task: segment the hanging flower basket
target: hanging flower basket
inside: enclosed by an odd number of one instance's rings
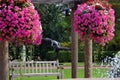
[[[79,35],[81,40],[84,41],[86,37],[92,39],[93,41],[102,45],[104,45],[110,41],[112,38],[113,40],[114,34],[115,28],[114,30],[115,23],[115,19],[114,10],[110,7],[112,6],[108,4],[107,0],[100,0],[102,1],[97,0],[93,1],[91,0],[91,2],[88,2],[83,4],[79,4],[76,11],[75,10],[74,17],[74,28],[76,32],[78,32]]]
[[[0,10],[0,40],[3,40],[17,44],[17,45],[22,44],[41,44],[42,34],[41,35],[42,31],[40,20],[38,13],[34,8],[34,5],[30,2],[32,1],[24,0],[10,0],[2,2],[1,1]]]

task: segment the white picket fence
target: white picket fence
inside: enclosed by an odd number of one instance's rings
[[[10,76],[11,80],[13,80],[17,77],[22,76],[29,76],[27,77],[36,76],[58,76],[56,77],[62,79],[63,77],[63,68],[61,65],[60,66],[58,61],[34,61],[20,62],[16,62],[12,61],[14,62],[9,62],[10,72]]]

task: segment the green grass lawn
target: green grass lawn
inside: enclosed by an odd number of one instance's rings
[[[62,66],[71,66],[71,63],[60,63],[64,65]],[[79,61],[78,66],[84,66],[84,62],[80,62]]]
[[[37,77],[22,77],[15,79],[18,80],[53,80],[58,78],[55,76],[48,76],[46,77],[41,76]],[[102,78],[105,77],[103,78],[107,77],[107,73],[108,69],[93,69],[93,77],[96,78]],[[66,79],[70,79],[71,77],[71,70],[69,69],[64,69],[64,78]],[[78,77],[80,78],[84,78],[84,70],[83,69],[79,69],[78,72]]]
[[[60,63],[64,65],[62,66],[71,66],[71,63],[70,62],[66,63]],[[79,61],[78,66],[84,66],[84,62],[80,62]],[[100,66],[102,64],[100,63],[94,63],[94,66]]]

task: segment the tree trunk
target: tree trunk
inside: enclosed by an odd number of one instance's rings
[[[84,72],[85,78],[91,78],[92,76],[92,40],[88,38],[87,37],[84,44],[85,44],[84,58],[84,63],[85,61],[84,68],[85,74]]]
[[[74,28],[73,25],[72,25],[72,31],[71,31],[72,32],[72,78],[77,78],[78,77],[78,34],[74,31]],[[73,24],[73,13],[72,13],[72,24]],[[74,11],[73,11],[74,12]]]
[[[0,80],[8,80],[8,42],[2,41],[0,43]]]

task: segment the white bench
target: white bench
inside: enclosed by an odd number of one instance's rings
[[[18,77],[21,76],[26,76],[30,77],[33,76],[57,76],[58,79],[62,79],[63,77],[63,67],[59,65],[59,62],[57,61],[34,61],[20,62],[16,62],[12,61],[14,62],[9,62],[10,72],[10,79],[13,80]]]

